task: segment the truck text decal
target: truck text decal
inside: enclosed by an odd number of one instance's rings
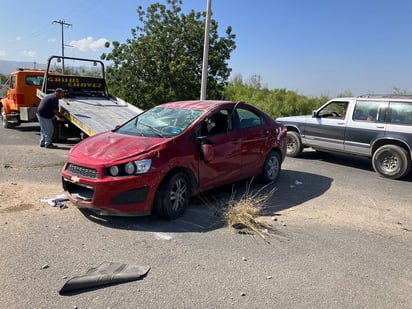
[[[100,78],[89,77],[69,76],[57,76],[49,75],[47,78],[47,88],[50,89],[62,88],[65,90],[75,89],[79,89],[93,91],[104,91],[104,79]]]

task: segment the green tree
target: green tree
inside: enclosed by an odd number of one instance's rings
[[[9,76],[3,75],[5,74],[0,73],[0,85],[2,85],[7,81],[8,77]]]
[[[6,75],[0,73],[0,98],[4,98],[5,97],[7,92],[7,88],[5,84],[7,82],[8,78]]]
[[[132,37],[122,44],[117,41],[112,42],[113,49],[109,54],[102,54],[101,59],[110,61],[111,65],[107,67],[108,85],[111,92],[133,104],[145,109],[167,101],[194,99],[199,99],[202,71],[203,47],[206,12],[191,11],[187,14],[181,13],[182,0],[168,0],[166,5],[156,3],[148,6],[146,12],[140,5],[137,10],[140,25],[131,30]],[[218,23],[211,18],[210,30],[208,66],[207,99],[221,99],[231,71],[227,63],[231,53],[236,47],[231,27],[226,28],[225,37],[218,37]]]

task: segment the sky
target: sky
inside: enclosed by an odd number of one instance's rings
[[[240,75],[245,82],[256,75],[260,77],[262,85],[270,89],[284,88],[308,96],[336,96],[344,92],[350,92],[354,95],[391,93],[395,88],[412,94],[412,0],[373,0],[211,0],[212,18],[218,22],[220,36],[225,36],[225,31],[228,26],[232,27],[237,47],[232,53],[228,64],[232,71],[231,78]],[[128,38],[132,38],[131,29],[139,25],[136,9],[140,5],[144,7],[157,2],[165,4],[167,1],[139,0],[75,0],[65,1],[39,0],[35,1],[5,1],[0,5],[2,13],[0,20],[0,60],[29,61],[35,63],[46,63],[49,56],[61,54],[62,28],[58,22],[63,21],[69,25],[63,27],[65,56],[96,59],[100,59],[100,54],[110,52],[110,48],[105,48],[103,43],[114,41],[125,43]],[[206,11],[208,0],[183,0],[182,11]]]

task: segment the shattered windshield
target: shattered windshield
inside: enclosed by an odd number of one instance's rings
[[[180,109],[167,107],[157,106],[133,119],[117,130],[116,132],[131,135],[137,135],[151,137],[162,137],[167,138],[175,136],[181,133],[205,111],[200,110]]]

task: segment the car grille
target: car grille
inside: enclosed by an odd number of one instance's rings
[[[69,163],[66,168],[66,170],[74,175],[80,176],[88,178],[96,179],[97,177],[97,170],[85,167],[84,167]]]

